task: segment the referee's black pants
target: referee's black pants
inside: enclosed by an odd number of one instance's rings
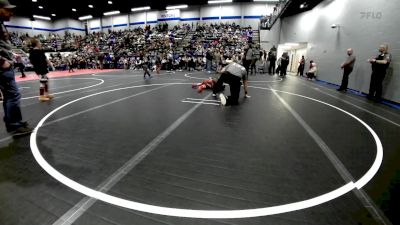
[[[371,77],[370,87],[368,96],[366,97],[370,98],[370,99],[375,97],[376,100],[381,100],[382,96],[382,88],[383,90],[382,84],[386,74],[385,71],[373,71]]]
[[[216,94],[223,91],[223,83],[225,83],[229,84],[230,88],[230,93],[231,95],[227,97],[227,105],[237,105],[239,97],[241,84],[241,78],[232,74],[228,72],[223,72],[225,73],[222,73],[216,84],[215,84],[213,89],[213,93]]]

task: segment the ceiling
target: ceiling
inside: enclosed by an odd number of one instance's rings
[[[306,11],[310,10],[320,3],[324,1],[325,0],[292,0],[290,4],[283,14],[282,17],[286,17],[295,15]],[[305,6],[302,8],[299,7],[303,4]],[[333,0],[329,0],[331,1]]]
[[[186,4],[191,5],[203,5],[207,4],[207,0],[167,0],[163,1],[159,0],[111,0],[113,4],[108,4],[108,0],[69,0],[65,1],[53,0],[35,0],[38,2],[32,2],[32,0],[10,0],[10,3],[16,5],[15,14],[19,16],[30,17],[33,15],[38,15],[52,17],[53,19],[66,18],[74,18],[76,19],[81,16],[90,15],[94,17],[101,17],[104,12],[118,10],[122,13],[129,13],[132,7],[150,6],[154,9],[163,10],[168,5]],[[305,1],[310,2],[309,6],[306,11],[323,0],[293,0],[284,16],[292,15],[303,11],[305,9],[301,9],[297,6]],[[234,0],[234,2],[253,2],[250,0]],[[72,11],[72,7],[76,9],[76,12]],[[89,5],[93,5],[93,8],[89,8]],[[43,6],[43,9],[39,9],[39,6]],[[51,14],[56,14],[56,16],[51,16]]]

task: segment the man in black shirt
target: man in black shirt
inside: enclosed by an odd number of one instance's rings
[[[287,52],[283,53],[283,54],[281,58],[280,71],[280,75],[281,77],[285,77],[287,74],[287,68],[289,64],[289,56]]]
[[[380,45],[379,50],[379,55],[374,58],[367,60],[371,63],[372,71],[369,93],[367,97],[368,99],[373,100],[379,102],[381,101],[382,91],[382,83],[386,74],[386,71],[390,64],[391,60],[391,56],[388,52],[388,46],[386,45]]]
[[[305,64],[305,59],[303,55],[299,62],[299,65],[298,70],[296,76],[301,75],[299,76],[303,76],[304,72]]]
[[[268,59],[267,59],[269,62],[269,67],[268,72],[270,75],[274,75],[275,74],[276,58],[275,53],[270,51],[268,54]]]
[[[27,122],[22,122],[22,115],[20,105],[21,93],[20,95],[19,90],[15,80],[15,74],[13,69],[12,60],[12,55],[11,48],[10,37],[3,22],[5,21],[9,21],[13,14],[12,10],[15,6],[10,4],[7,0],[0,0],[0,88],[3,95],[4,120],[7,131],[11,133],[14,136],[26,135],[32,132],[32,129],[28,127]]]

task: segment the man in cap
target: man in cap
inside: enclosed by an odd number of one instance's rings
[[[20,105],[20,101],[21,95],[17,86],[15,79],[15,74],[13,68],[13,55],[11,51],[12,47],[10,41],[10,37],[8,32],[4,24],[4,21],[9,21],[13,14],[12,9],[16,7],[10,4],[8,0],[0,0],[0,88],[3,94],[4,121],[7,131],[11,133],[14,136],[26,135],[32,132],[32,129],[28,127],[27,122],[22,122],[22,115]]]

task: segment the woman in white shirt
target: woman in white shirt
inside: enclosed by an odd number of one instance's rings
[[[310,61],[310,66],[309,70],[306,74],[309,80],[314,79],[315,77],[315,75],[317,71],[316,62],[315,64],[313,60]]]

